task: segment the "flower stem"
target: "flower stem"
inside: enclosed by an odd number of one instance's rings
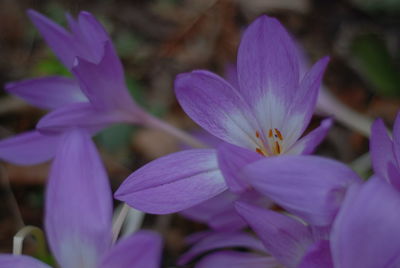
[[[114,221],[113,223],[112,230],[112,244],[115,244],[116,240],[117,240],[121,229],[129,210],[129,206],[125,203],[124,203],[118,215]]]
[[[25,226],[17,232],[13,239],[13,254],[16,255],[20,255],[22,254],[23,246],[24,241],[28,235],[32,235],[35,239],[37,243],[37,256],[40,258],[44,258],[47,254],[47,252],[45,242],[45,238],[43,232],[40,228],[33,226]]]
[[[370,135],[370,128],[372,124],[372,119],[362,114],[355,111],[339,101],[335,96],[326,89],[322,87],[317,103],[317,110],[321,113],[325,115],[333,115],[335,119],[349,128],[359,132],[368,138]]]
[[[192,136],[181,130],[167,123],[166,122],[155,117],[150,115],[146,117],[145,124],[146,126],[162,130],[177,138],[188,145],[194,148],[205,148],[208,147],[196,139]]]

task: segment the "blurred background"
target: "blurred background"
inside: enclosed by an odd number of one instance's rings
[[[381,117],[391,127],[400,104],[400,0],[185,0],[88,0],[82,1],[0,0],[0,86],[15,80],[51,75],[70,75],[46,45],[26,16],[26,9],[33,8],[65,26],[65,12],[77,15],[80,10],[86,10],[94,14],[103,24],[111,35],[125,68],[127,82],[130,92],[137,102],[153,114],[184,130],[195,131],[197,127],[182,111],[174,96],[173,83],[176,74],[197,69],[207,69],[223,75],[228,64],[235,62],[241,34],[249,23],[261,14],[277,17],[287,28],[303,47],[311,62],[328,54],[332,57],[324,79],[325,88],[346,107],[358,112],[365,120]],[[0,252],[11,252],[13,235],[25,224],[42,226],[43,210],[43,191],[49,164],[24,167],[0,163]],[[94,137],[108,170],[113,189],[134,170],[151,160],[180,149],[181,145],[172,137],[159,131],[117,124]],[[316,152],[348,163],[357,165],[368,150],[368,137],[355,129],[340,123],[335,124],[326,140]],[[34,108],[0,90],[0,138],[5,138],[33,128],[45,111]],[[172,265],[175,259],[184,249],[184,236],[192,232],[201,230],[206,227],[175,215],[158,217],[146,216],[144,226],[157,229],[165,235],[165,265]],[[369,176],[369,162],[361,161],[363,176]],[[315,116],[309,129],[318,125],[322,117]]]

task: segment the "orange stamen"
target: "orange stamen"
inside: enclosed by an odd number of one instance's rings
[[[265,156],[265,154],[260,150],[262,149],[256,148],[256,152],[263,156]]]
[[[269,138],[272,138],[273,134],[272,129],[269,130],[269,136],[268,134]]]
[[[275,149],[274,147],[276,153],[279,154],[281,153],[281,149],[279,144],[276,140],[275,142],[274,145]]]
[[[281,141],[283,140],[283,137],[280,131],[276,128],[274,128],[276,134]]]
[[[256,132],[256,137],[259,138],[260,138],[260,134],[257,130]]]

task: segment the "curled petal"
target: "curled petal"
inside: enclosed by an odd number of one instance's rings
[[[224,179],[218,168],[215,150],[207,149],[200,149],[183,151],[163,157],[151,162],[134,172],[124,181],[115,194],[115,198],[125,202],[133,207],[148,213],[162,214],[171,213],[183,210],[198,204],[215,196],[227,189]]]
[[[278,157],[268,157],[247,166],[243,169],[244,175],[255,189],[268,197],[290,212],[300,217],[310,224],[322,226],[330,225],[340,207],[342,201],[348,186],[353,183],[360,183],[361,181],[357,174],[345,165],[330,159],[314,156],[301,155],[301,156],[282,155]]]
[[[112,207],[111,190],[107,176],[96,149],[88,134],[81,130],[73,130],[64,134],[52,165],[46,193],[46,207],[45,224],[47,236],[51,249],[59,264],[63,267],[96,267],[99,260],[109,248],[111,240],[111,227]]]

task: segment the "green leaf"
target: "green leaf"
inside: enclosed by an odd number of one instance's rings
[[[394,63],[383,39],[379,36],[375,34],[366,34],[355,37],[351,45],[351,52],[356,61],[357,66],[364,79],[370,83],[377,94],[381,96],[400,96],[400,72],[396,67]]]

